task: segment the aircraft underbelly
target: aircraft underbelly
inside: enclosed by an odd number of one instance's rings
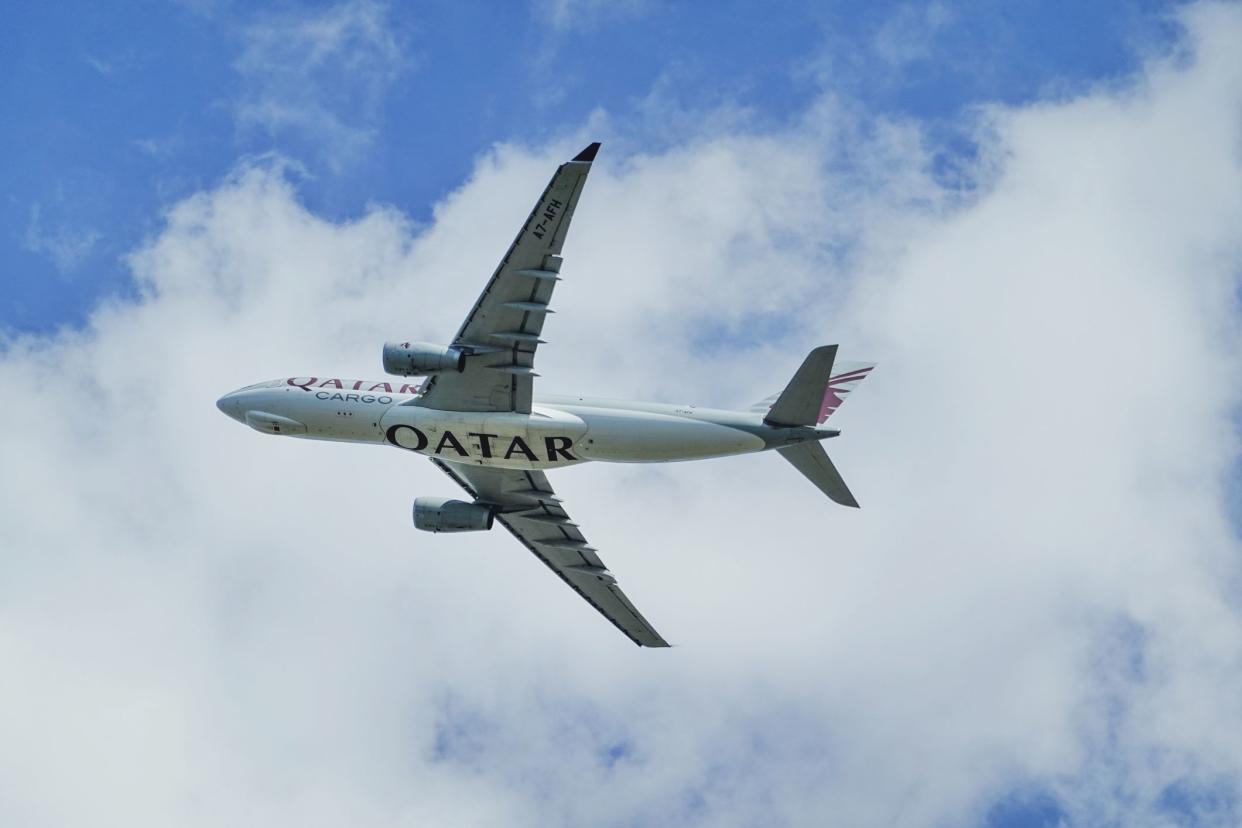
[[[585,438],[578,446],[581,457],[591,460],[613,462],[657,462],[699,459],[745,453],[763,449],[766,443],[760,438],[742,430],[697,419],[657,413],[593,408],[573,408],[572,412],[583,420],[587,427]]]
[[[465,412],[445,411],[416,406],[394,406],[385,413],[381,425],[385,440],[392,445],[429,456],[460,463],[505,468],[539,470],[572,465],[583,461],[578,448],[587,428],[581,419],[561,411],[536,407],[531,415],[505,412]]]

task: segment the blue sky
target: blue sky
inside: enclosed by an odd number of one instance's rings
[[[277,152],[301,165],[300,193],[311,210],[330,218],[357,216],[371,201],[392,204],[420,223],[430,218],[430,206],[463,183],[478,156],[497,142],[539,143],[584,123],[595,110],[607,113],[607,137],[625,140],[631,150],[659,149],[663,129],[650,104],[702,111],[728,103],[758,129],[798,116],[823,85],[874,114],[919,119],[948,157],[973,149],[960,117],[978,103],[1019,103],[1124,78],[1147,55],[1166,49],[1175,31],[1168,2],[1023,1],[1019,2],[905,3],[669,3],[567,4],[559,19],[552,4],[433,2],[373,7],[374,23],[385,31],[384,47],[361,65],[339,54],[308,60],[302,47],[262,33],[300,16],[329,13],[332,5],[168,2],[12,4],[0,65],[3,77],[4,236],[0,241],[0,330],[38,332],[81,322],[103,296],[131,293],[124,255],[160,229],[164,208],[221,178],[243,157]],[[310,116],[282,121],[244,115],[246,106],[274,101],[315,110]]]
[[[0,386],[40,388],[41,406],[10,406],[0,449],[0,664],[0,745],[0,779],[18,779],[0,813],[70,825],[80,813],[133,813],[133,824],[584,824],[606,802],[616,824],[801,825],[830,810],[845,824],[1019,828],[1236,824],[1242,792],[1237,488],[1242,255],[1242,5],[1095,1],[714,3],[627,1],[253,3],[9,4],[2,44]],[[800,478],[759,462],[581,469],[555,481],[647,615],[678,644],[666,660],[630,650],[502,537],[412,538],[409,498],[447,492],[435,468],[343,446],[263,440],[217,415],[219,393],[287,371],[372,376],[382,340],[449,333],[555,163],[593,138],[606,142],[578,210],[539,389],[742,405],[778,389],[804,348],[830,341],[881,367],[842,412],[833,454],[865,505],[856,515],[828,512]]]

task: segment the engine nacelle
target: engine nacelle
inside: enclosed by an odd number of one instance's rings
[[[460,372],[464,368],[466,353],[460,349],[421,342],[407,342],[387,342],[383,349],[383,367],[387,373],[402,376],[427,376],[439,373],[455,371]]]
[[[432,497],[420,497],[415,499],[413,509],[413,518],[416,529],[434,532],[453,532],[491,530],[494,519],[494,513],[490,508],[475,503],[452,499]]]

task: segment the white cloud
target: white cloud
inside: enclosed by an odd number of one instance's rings
[[[116,68],[115,64],[111,61],[104,60],[90,55],[84,55],[83,60],[100,75],[104,77],[109,77],[115,72]]]
[[[22,238],[22,247],[28,251],[46,256],[61,274],[66,274],[75,269],[90,253],[101,238],[101,234],[93,228],[77,228],[64,224],[48,228],[43,213],[43,206],[38,203],[31,206],[30,218]],[[57,201],[63,201],[63,194],[57,197]]]
[[[607,21],[636,16],[645,13],[651,6],[650,0],[533,0],[532,7],[536,15],[546,21],[553,29],[563,31],[592,29]]]
[[[234,65],[244,81],[242,94],[235,104],[235,116],[242,129],[259,129],[274,137],[292,134],[322,145],[326,160],[338,169],[364,152],[374,138],[384,95],[408,63],[403,51],[403,40],[390,17],[387,6],[374,0],[348,0],[311,13],[289,12],[259,16],[240,29],[245,47]]]
[[[212,403],[222,391],[293,372],[375,375],[384,338],[449,336],[555,163],[578,147],[496,148],[424,228],[385,208],[343,225],[310,215],[277,167],[254,165],[174,208],[163,231],[131,259],[144,300],[101,308],[86,331],[9,342],[0,362],[0,383],[10,392],[0,465],[0,745],[0,822],[75,824],[109,812],[136,824],[823,824],[920,826],[977,821],[996,798],[1032,789],[1056,797],[1074,824],[1164,825],[1170,785],[1188,802],[1224,802],[1200,824],[1225,824],[1236,814],[1242,739],[1238,543],[1224,508],[1236,448],[1239,360],[1236,292],[1241,236],[1242,16],[1236,7],[1200,6],[1186,15],[1193,61],[1151,64],[1130,89],[990,115],[988,158],[1002,159],[970,202],[935,188],[917,131],[824,103],[787,131],[703,135],[656,154],[602,155],[577,214],[540,387],[744,405],[780,387],[809,345],[839,340],[850,358],[878,358],[882,368],[837,416],[845,434],[829,446],[864,505],[857,513],[833,507],[776,457],[753,457],[667,467],[585,466],[553,477],[572,511],[673,651],[635,649],[506,536],[430,537],[407,525],[410,499],[454,488],[424,461],[393,451],[265,438],[222,418]]]
[[[873,47],[877,55],[886,63],[893,67],[903,67],[913,62],[931,57],[935,38],[941,29],[952,20],[952,13],[942,2],[932,2],[923,4],[903,4],[882,25],[873,40]]]

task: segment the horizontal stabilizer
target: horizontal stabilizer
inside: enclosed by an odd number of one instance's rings
[[[858,508],[859,504],[852,494],[838,471],[820,444],[816,442],[808,442],[777,449],[779,453],[810,481],[833,501],[841,505]]]
[[[816,423],[823,424],[843,403],[848,396],[875,367],[875,363],[851,362],[844,362],[837,360],[831,365],[831,374],[823,391],[817,414]],[[764,415],[765,420],[774,425],[785,424],[775,420],[771,412],[778,399],[786,395],[782,393],[772,395],[752,405],[748,411]],[[804,416],[807,410],[801,409]]]
[[[768,424],[782,426],[813,426],[817,423],[838,347],[837,345],[815,347],[808,355],[794,376],[772,406],[764,420]]]

